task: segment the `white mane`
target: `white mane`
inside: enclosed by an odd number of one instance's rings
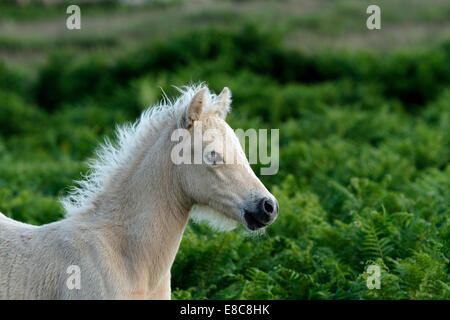
[[[133,159],[139,151],[141,146],[149,139],[154,138],[164,126],[174,123],[180,119],[186,110],[195,94],[200,90],[206,87],[204,84],[197,85],[185,86],[181,88],[175,87],[181,94],[176,100],[171,100],[166,96],[162,101],[147,109],[142,113],[139,119],[132,124],[126,124],[121,126],[117,126],[115,136],[117,141],[113,144],[107,137],[95,153],[96,157],[88,161],[89,169],[87,175],[83,175],[83,180],[75,181],[76,186],[70,190],[68,195],[61,200],[67,216],[90,211],[94,208],[94,204],[96,197],[104,192],[108,187],[111,182],[112,177],[120,173]],[[206,96],[210,101],[205,105],[209,107],[204,112],[210,112],[215,105],[217,96],[213,93]]]

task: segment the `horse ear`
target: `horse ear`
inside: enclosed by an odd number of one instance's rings
[[[224,88],[217,98],[218,102],[219,110],[218,110],[220,115],[224,120],[230,110],[231,100],[231,92],[229,88],[228,87],[224,87]]]
[[[199,120],[205,103],[206,98],[206,94],[208,90],[207,88],[203,88],[198,92],[195,95],[192,99],[188,109],[186,115],[184,126],[184,127],[188,129],[192,127],[195,121]]]

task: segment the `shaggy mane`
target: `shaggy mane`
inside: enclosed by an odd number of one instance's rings
[[[76,186],[72,187],[69,191],[67,196],[61,199],[67,217],[78,213],[84,213],[92,211],[95,207],[94,205],[96,198],[106,190],[111,182],[111,178],[118,174],[131,163],[133,163],[134,155],[138,152],[141,145],[159,133],[161,129],[171,123],[178,123],[179,119],[184,115],[192,99],[196,93],[207,86],[203,84],[185,86],[180,88],[174,87],[180,92],[180,96],[175,100],[169,99],[164,93],[164,98],[158,103],[146,109],[134,123],[117,126],[115,133],[116,143],[107,138],[97,149],[95,153],[96,157],[89,160],[88,163],[89,169],[87,174],[82,176],[83,180],[75,181]],[[205,104],[206,109],[202,113],[213,112],[216,105],[217,95],[209,93],[205,97],[210,100]]]

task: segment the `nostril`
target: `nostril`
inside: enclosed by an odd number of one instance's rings
[[[273,202],[269,199],[265,199],[263,204],[264,210],[266,213],[270,214],[274,212],[274,207]]]

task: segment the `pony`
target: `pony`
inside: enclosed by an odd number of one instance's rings
[[[206,85],[179,87],[180,95],[174,102],[166,98],[158,104],[144,111],[135,123],[116,128],[116,143],[107,139],[97,150],[95,159],[89,161],[90,169],[62,201],[65,211],[65,219],[40,226],[34,226],[15,221],[0,213],[0,299],[171,299],[171,268],[189,218],[208,221],[215,229],[228,230],[240,224],[253,231],[263,229],[274,221],[278,214],[278,203],[253,172],[237,137],[225,120],[231,104],[231,91],[225,87],[219,95],[211,93]],[[227,139],[225,144],[216,137],[199,143],[203,158],[209,160],[198,163],[175,163],[172,151],[181,139],[173,139],[173,132],[181,129],[193,134],[197,126],[205,130],[213,129]],[[186,144],[184,151],[194,151],[195,145]]]

